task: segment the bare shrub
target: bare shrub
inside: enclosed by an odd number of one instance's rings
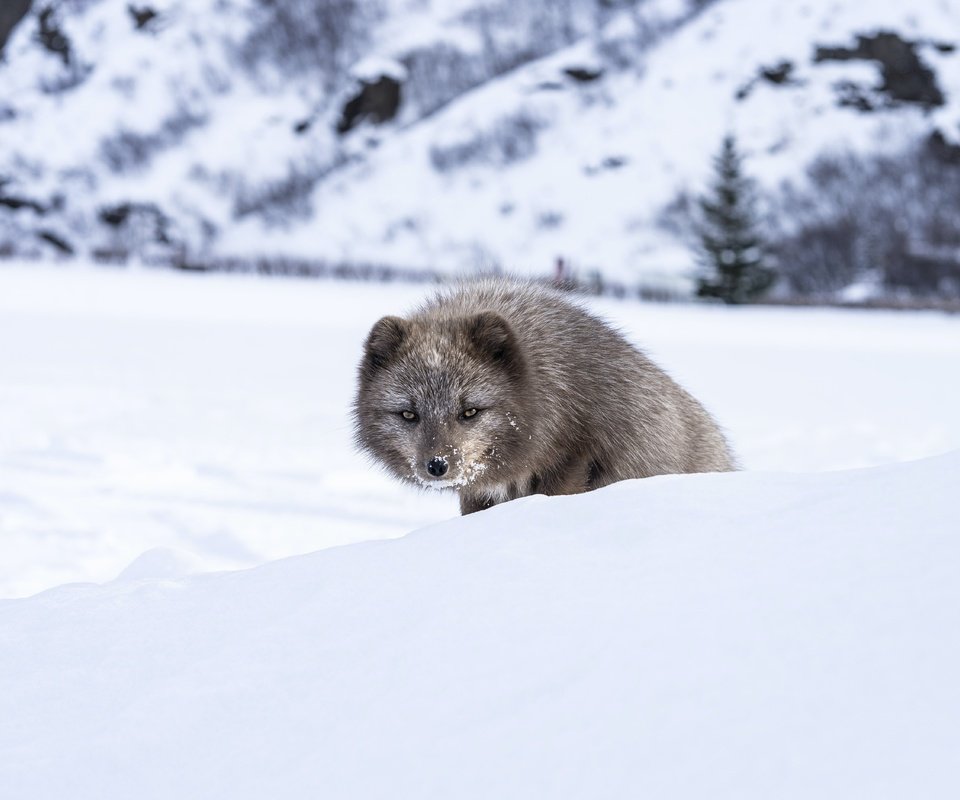
[[[832,293],[858,280],[869,279],[891,291],[906,291],[919,294],[935,294],[954,291],[953,270],[960,277],[960,164],[951,164],[928,142],[896,155],[868,157],[851,154],[821,157],[812,164],[802,185],[786,184],[772,200],[770,222],[781,274],[793,291],[805,295]]]
[[[521,110],[501,118],[486,130],[477,131],[471,136],[461,141],[443,145],[432,145],[430,152],[431,163],[438,172],[446,172],[475,163],[483,163],[504,166],[527,159],[536,152],[538,134],[544,126],[543,121],[528,111]]]
[[[118,173],[131,171],[144,168],[156,154],[179,144],[190,130],[205,124],[207,118],[182,108],[162,123],[158,130],[148,133],[143,133],[120,129],[117,133],[105,138],[100,145],[100,156],[111,170]]]
[[[480,42],[480,52],[470,52],[444,42],[439,42],[411,50],[401,59],[409,75],[404,90],[411,104],[424,116],[434,112],[458,96],[490,79],[550,53],[589,33],[595,0],[562,0],[545,4],[542,0],[500,0],[479,3],[464,13],[462,20],[475,31]]]
[[[408,78],[404,88],[405,96],[421,115],[426,116],[441,108],[457,96],[483,83],[488,77],[487,65],[479,55],[467,53],[445,42],[439,42],[412,50],[403,57],[403,64],[407,70]]]
[[[297,220],[309,219],[313,211],[311,196],[315,186],[323,174],[290,163],[284,176],[254,185],[242,185],[237,192],[232,213],[237,220],[252,215],[257,215],[269,226],[282,228]]]
[[[328,89],[340,82],[350,66],[363,52],[370,39],[371,29],[382,16],[381,3],[369,0],[260,0],[256,3],[257,19],[253,31],[240,48],[241,59],[252,69],[265,64],[275,65],[288,74],[316,73]]]

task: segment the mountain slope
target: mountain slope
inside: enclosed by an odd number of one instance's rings
[[[159,3],[143,28],[122,0],[89,0],[34,9],[13,33],[0,74],[0,249],[16,252],[67,249],[110,257],[157,253],[195,260],[223,255],[287,255],[457,270],[498,265],[525,272],[547,272],[560,256],[582,271],[683,286],[692,261],[684,244],[660,225],[664,210],[684,192],[699,192],[709,176],[710,158],[726,131],[736,132],[763,187],[802,177],[808,164],[825,152],[892,153],[936,135],[946,149],[960,147],[960,6],[948,1],[858,3],[852,0],[773,4],[759,0],[719,0],[697,14],[681,0],[652,0],[618,12],[581,0],[548,6],[531,2],[337,2],[338,46],[328,59],[311,28],[298,39],[290,23],[256,0]]]
[[[387,141],[366,161],[317,188],[317,220],[309,233],[350,258],[396,253],[395,259],[468,267],[480,258],[523,270],[547,271],[557,255],[582,267],[622,275],[689,268],[690,256],[656,226],[660,211],[682,190],[701,191],[709,178],[710,160],[726,130],[736,133],[750,158],[749,167],[769,189],[785,178],[799,178],[812,159],[827,151],[894,152],[938,129],[960,143],[960,55],[944,32],[960,30],[960,9],[947,4],[841,3],[771,4],[762,0],[730,0],[718,4],[654,46],[638,73],[630,69],[581,86],[563,78],[563,67],[597,63],[597,49],[585,44],[472,92],[434,119]],[[905,101],[867,113],[844,104],[844,85],[872,87],[882,79],[879,61],[816,61],[817,46],[856,47],[856,36],[899,30],[906,39],[924,42],[916,48],[948,100],[939,108]],[[528,151],[511,160],[498,151],[498,133],[504,125],[531,140]],[[793,65],[782,84],[761,78],[761,72],[785,64]],[[437,170],[438,156],[459,148],[468,155],[445,169]]]

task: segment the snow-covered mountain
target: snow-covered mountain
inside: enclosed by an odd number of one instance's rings
[[[809,165],[829,153],[897,155],[920,143],[935,145],[945,162],[960,159],[960,4],[959,0],[769,2],[765,0],[647,0],[643,2],[497,0],[333,0],[276,4],[255,0],[163,0],[139,5],[120,0],[62,0],[35,4],[8,40],[0,73],[0,248],[7,252],[74,251],[110,257],[172,253],[190,260],[221,256],[280,255],[458,271],[497,266],[524,272],[547,273],[559,256],[583,271],[674,285],[691,271],[691,253],[668,213],[708,182],[711,158],[725,132],[735,133],[761,186],[772,192],[786,179],[802,186]]]

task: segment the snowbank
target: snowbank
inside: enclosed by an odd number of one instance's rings
[[[5,796],[23,798],[283,797],[422,798],[642,797],[739,798],[957,797],[960,705],[960,543],[955,504],[960,452],[936,459],[869,470],[804,476],[754,473],[659,478],[620,484],[585,496],[531,498],[419,531],[402,539],[342,547],[245,571],[183,579],[65,587],[28,599],[0,603],[0,779]]]

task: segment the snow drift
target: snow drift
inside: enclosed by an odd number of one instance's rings
[[[9,797],[520,797],[955,797],[960,787],[954,761],[960,742],[960,641],[960,541],[954,497],[960,474],[960,452],[925,461],[860,471],[811,475],[749,473],[668,477],[629,482],[577,497],[529,498],[389,541],[347,546],[235,573],[138,581],[135,574],[104,586],[74,585],[0,605],[0,785]]]

